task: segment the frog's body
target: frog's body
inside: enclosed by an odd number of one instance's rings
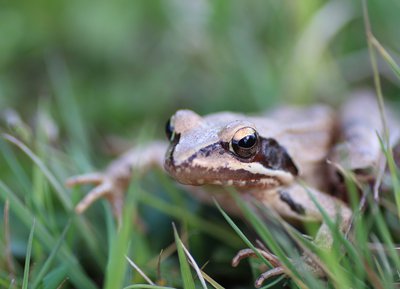
[[[322,221],[321,213],[310,197],[310,192],[331,218],[341,215],[340,228],[345,231],[351,220],[351,211],[342,201],[321,192],[327,190],[334,166],[327,163],[328,158],[338,167],[353,170],[373,172],[378,165],[381,156],[376,131],[382,130],[379,112],[374,98],[363,93],[350,101],[336,114],[332,109],[321,105],[304,108],[285,107],[257,117],[227,112],[213,114],[202,117],[189,110],[180,110],[173,115],[167,125],[167,132],[169,143],[158,142],[142,148],[135,148],[110,165],[104,174],[95,174],[72,178],[68,184],[93,183],[99,184],[76,208],[80,213],[99,197],[105,196],[111,201],[116,215],[120,214],[124,192],[129,182],[131,171],[154,165],[163,166],[171,176],[184,185],[199,198],[209,202],[214,196],[227,210],[236,211],[229,194],[224,193],[226,187],[233,187],[238,190],[245,200],[256,200],[273,209],[283,217],[300,221],[309,220]],[[314,242],[320,247],[329,249],[333,241],[332,236],[326,224],[322,223]],[[258,281],[257,286],[270,276],[283,273],[284,269],[279,266],[261,277]],[[310,267],[318,274],[322,274],[321,269],[308,260]],[[307,188],[300,184],[299,180],[305,183]]]

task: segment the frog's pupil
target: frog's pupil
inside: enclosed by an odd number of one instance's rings
[[[239,146],[243,148],[250,148],[255,145],[256,141],[256,135],[254,134],[250,134],[252,135],[248,135],[240,140],[238,143]]]

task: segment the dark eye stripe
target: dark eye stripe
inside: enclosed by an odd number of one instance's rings
[[[254,161],[257,161],[265,167],[275,170],[283,170],[291,173],[292,175],[297,176],[299,172],[297,167],[284,147],[279,144],[275,139],[269,138],[264,138],[260,137],[260,149],[254,158]]]
[[[173,136],[174,130],[173,126],[171,124],[171,119],[167,119],[169,120],[166,122],[165,128],[165,132],[167,137],[169,141],[171,141]]]

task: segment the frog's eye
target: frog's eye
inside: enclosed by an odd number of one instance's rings
[[[165,132],[168,139],[170,142],[173,139],[174,135],[174,128],[171,123],[171,119],[169,119],[166,124],[165,127]]]
[[[252,128],[250,127],[246,127],[240,129],[236,131],[231,141],[231,149],[234,153],[243,158],[249,158],[253,156],[257,153],[258,147],[258,135],[256,131]]]

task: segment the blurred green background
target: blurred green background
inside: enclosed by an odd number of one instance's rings
[[[38,121],[38,112],[44,112],[60,132],[57,147],[57,157],[51,160],[43,147],[35,145],[35,151],[50,166],[61,181],[70,174],[101,167],[111,159],[104,151],[104,140],[111,135],[134,141],[139,133],[144,138],[163,137],[164,122],[179,108],[190,108],[202,114],[223,110],[246,112],[259,112],[279,103],[313,103],[320,100],[338,106],[352,89],[364,86],[373,88],[373,77],[370,64],[363,20],[361,1],[316,0],[300,1],[287,0],[273,1],[210,1],[200,0],[83,1],[73,0],[57,1],[0,1],[0,113],[3,131],[12,132],[14,118],[10,117],[9,109],[13,109],[30,126],[47,123]],[[396,0],[367,0],[372,29],[376,37],[395,59],[399,59],[400,43],[400,1]],[[388,65],[378,57],[384,93],[386,97],[396,100],[400,83]],[[20,193],[21,180],[4,164],[7,157],[0,158],[0,179]],[[21,258],[29,229],[14,227],[15,252]],[[24,169],[29,174],[33,164],[15,149]],[[149,128],[152,136],[147,136],[143,127]],[[169,224],[164,223],[166,231],[171,232]]]
[[[53,99],[58,85],[67,85],[69,96],[78,100],[80,113],[88,126],[102,132],[125,131],[140,124],[142,120],[164,120],[179,107],[189,107],[201,113],[223,110],[259,111],[278,101],[301,102],[333,97],[341,99],[348,88],[363,84],[371,86],[371,71],[368,56],[360,1],[172,1],[107,1],[87,2],[73,1],[2,1],[0,11],[0,108],[12,107],[29,117],[41,97]],[[400,36],[399,21],[400,2],[396,0],[368,1],[373,30],[379,41],[388,49],[397,54],[400,49]],[[399,84],[385,67],[381,67],[389,86],[397,88]],[[57,116],[62,107],[52,111]]]

